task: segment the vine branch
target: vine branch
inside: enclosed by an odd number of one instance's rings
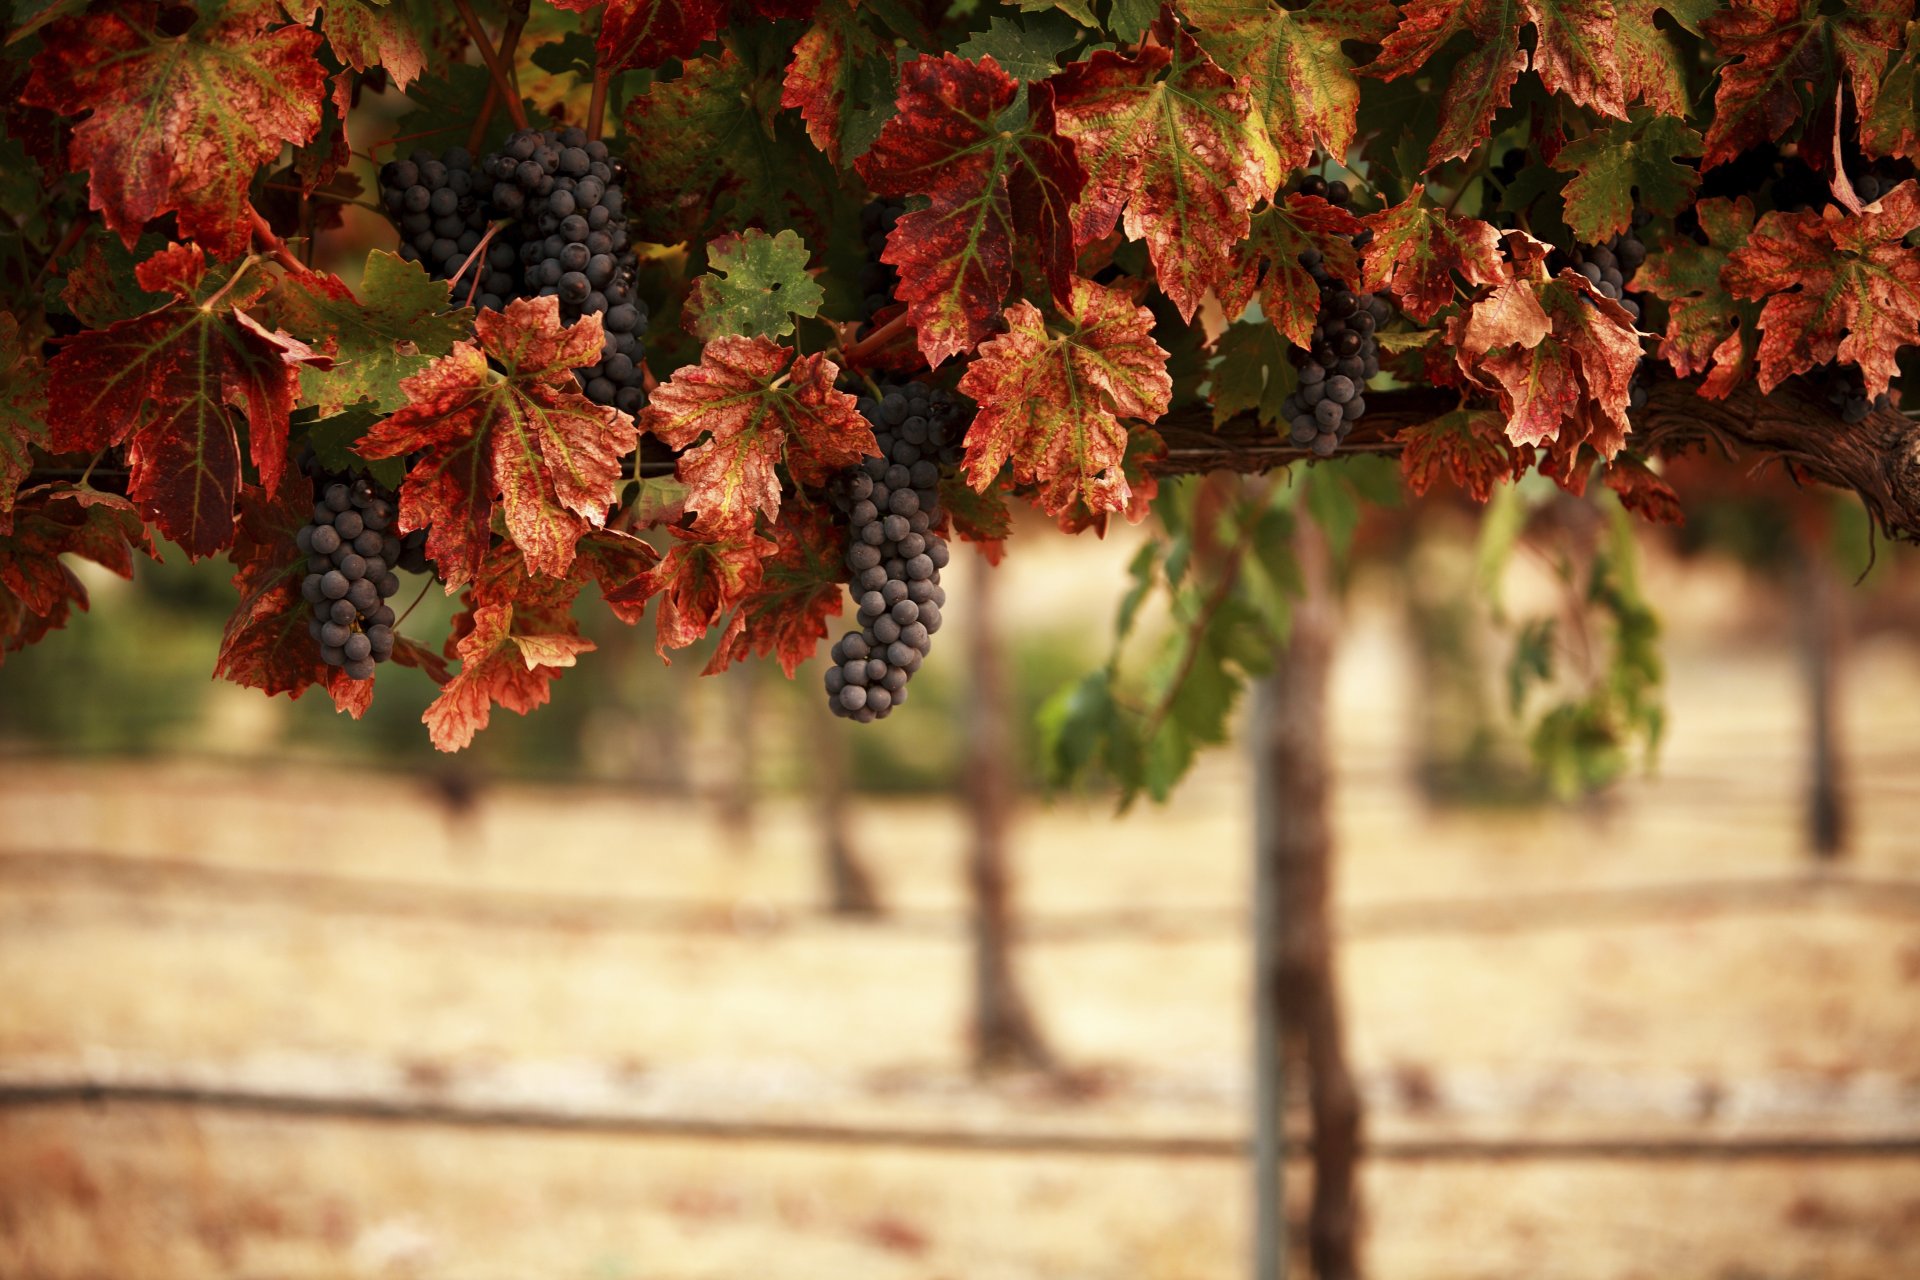
[[[454,4],[491,75],[498,92],[517,128],[527,130],[530,126],[524,107],[506,66],[490,41],[469,0],[454,0]]]
[[[1647,405],[1632,415],[1635,430],[1628,440],[1637,448],[1671,456],[1711,441],[1733,456],[1785,462],[1797,477],[1856,493],[1881,532],[1893,540],[1920,543],[1920,424],[1889,408],[1876,409],[1858,424],[1841,422],[1827,403],[1800,379],[1791,379],[1767,395],[1748,382],[1719,402],[1699,396],[1695,384],[1661,374],[1650,381]],[[1173,412],[1154,426],[1168,445],[1167,455],[1148,465],[1158,475],[1194,474],[1214,470],[1261,472],[1312,458],[1312,454],[1244,413],[1215,428],[1205,405]],[[1368,393],[1368,410],[1340,451],[1398,456],[1400,431],[1425,423],[1456,406],[1450,390],[1416,389]]]

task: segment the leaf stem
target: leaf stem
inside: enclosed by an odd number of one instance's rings
[[[840,352],[843,365],[852,369],[860,361],[889,345],[903,333],[912,328],[912,322],[908,313],[904,309],[902,313],[852,345],[845,348]]]
[[[490,225],[488,230],[472,250],[448,283],[450,288],[458,284],[460,279],[487,247],[489,242],[500,229],[507,224],[505,219]],[[476,269],[474,283],[477,287],[481,273]],[[471,304],[474,289],[470,288],[468,300]]]
[[[600,138],[602,131],[611,73],[605,66],[596,66],[593,78],[585,129],[590,138]]]
[[[264,248],[286,269],[296,274],[305,275],[313,274],[313,270],[290,252],[262,215],[249,206],[256,241]]]
[[[516,53],[519,40],[529,18],[529,0],[518,0],[511,10],[502,38],[500,53],[514,91],[513,97],[518,98]],[[502,96],[498,84],[490,82],[488,91],[468,137],[467,150],[476,154],[480,151],[492,118]]]
[[[494,80],[495,86],[516,126],[524,131],[531,128],[523,105],[504,64],[488,38],[484,29],[469,0],[454,0],[455,7],[460,14],[476,47]]]
[[[249,254],[239,265],[225,284],[204,302],[200,306],[203,311],[209,311],[234,288],[250,268],[260,261],[259,254]]]
[[[420,591],[413,602],[408,606],[407,610],[398,617],[393,624],[395,631],[402,624],[424,598],[429,587],[433,584],[434,578],[432,574],[427,574]]]

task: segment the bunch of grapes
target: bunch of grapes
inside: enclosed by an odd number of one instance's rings
[[[586,314],[600,315],[606,338],[599,361],[576,371],[588,399],[634,413],[644,404],[643,343],[649,312],[635,291],[636,258],[629,246],[621,174],[606,144],[574,129],[518,132],[476,165],[464,149],[453,148],[437,159],[423,150],[382,168],[382,200],[402,232],[402,255],[425,263],[434,277],[451,280],[465,269],[476,308],[499,310],[515,297],[556,296],[567,324]],[[496,228],[483,256],[469,265],[467,260],[492,226]]]
[[[401,234],[400,256],[423,263],[434,278],[453,279],[479,244],[494,217],[491,200],[494,182],[486,168],[474,169],[471,156],[464,148],[454,147],[437,157],[425,150],[416,150],[409,158],[384,164],[379,175],[382,202]],[[469,269],[482,271],[474,302],[477,307],[498,309],[517,292],[505,267],[515,262],[514,249],[496,234],[485,263]]]
[[[516,221],[518,295],[558,297],[563,320],[570,323],[587,314],[600,315],[606,336],[600,361],[577,371],[585,393],[593,402],[636,413],[644,401],[643,341],[648,319],[645,305],[634,292],[636,262],[628,243],[620,172],[604,141],[590,140],[582,129],[516,132],[482,164],[494,180],[492,203],[499,216]]]
[[[862,207],[860,215],[860,227],[866,253],[859,277],[859,286],[863,299],[864,317],[868,319],[894,302],[899,279],[897,269],[881,259],[886,239],[906,210],[903,203],[874,200]]]
[[[1645,211],[1637,209],[1633,216],[1633,226],[1627,231],[1596,245],[1576,244],[1570,252],[1555,251],[1549,255],[1549,268],[1555,271],[1570,267],[1591,282],[1600,294],[1619,303],[1637,323],[1642,308],[1639,299],[1628,292],[1632,277],[1645,260],[1647,250],[1638,233],[1651,216]]]
[[[949,547],[939,532],[938,485],[942,471],[957,464],[970,415],[960,401],[947,391],[912,382],[882,387],[880,398],[862,397],[858,408],[873,427],[881,454],[839,476],[832,497],[847,519],[849,537],[846,561],[862,629],[846,633],[833,647],[824,686],[834,714],[864,723],[883,718],[906,701],[908,679],[920,666],[940,625],[945,596],[939,572],[948,563]]]
[[[309,634],[319,644],[322,660],[356,680],[371,679],[378,663],[390,658],[394,644],[395,612],[384,602],[399,591],[400,582],[393,568],[403,557],[401,541],[390,530],[398,507],[394,496],[365,477],[354,479],[341,475],[316,480],[317,500],[309,523],[296,534],[296,545],[309,557],[301,594],[311,607]]]
[[[1311,272],[1322,293],[1310,349],[1293,348],[1288,356],[1298,370],[1299,386],[1281,406],[1293,442],[1323,457],[1332,455],[1365,411],[1364,384],[1379,371],[1376,329],[1392,317],[1389,303],[1375,294],[1353,291],[1327,270],[1318,249],[1303,250],[1298,261]],[[1316,175],[1301,180],[1296,189],[1306,194],[1322,196],[1337,207],[1346,207],[1352,198],[1345,182],[1330,182]]]

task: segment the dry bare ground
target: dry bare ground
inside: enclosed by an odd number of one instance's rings
[[[1067,802],[1028,813],[1019,840],[1027,921],[1022,960],[1068,1075],[977,1083],[966,1072],[961,822],[941,804],[869,804],[858,819],[870,849],[885,825],[908,821],[927,838],[877,864],[895,915],[879,924],[840,923],[817,912],[820,873],[804,808],[770,804],[749,851],[732,849],[700,807],[591,791],[494,789],[463,819],[406,782],[367,781],[388,835],[364,848],[323,848],[317,800],[300,769],[8,762],[0,781],[0,1087],[0,1278],[399,1277],[598,1280],[763,1277],[1181,1280],[1241,1275],[1247,1215],[1243,1164],[1248,806],[1241,762],[1220,753],[1168,808],[1116,820],[1101,805]],[[1672,734],[1658,776],[1631,783],[1605,812],[1432,813],[1406,784],[1406,665],[1389,618],[1363,611],[1343,652],[1337,708],[1344,984],[1377,1156],[1368,1164],[1369,1256],[1377,1280],[1886,1280],[1920,1273],[1920,762],[1920,663],[1889,645],[1858,652],[1848,710],[1858,768],[1858,850],[1838,876],[1811,877],[1800,840],[1797,688],[1784,650],[1677,645]],[[118,1091],[92,1103],[56,1091],[84,1081]],[[368,1105],[427,1109],[414,1118],[353,1115]],[[1557,1157],[1483,1144],[1567,1143]],[[1843,1145],[1783,1155],[1809,1136]]]

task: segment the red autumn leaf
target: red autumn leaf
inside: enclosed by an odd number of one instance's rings
[[[1912,10],[1911,0],[1873,0],[1828,8],[1818,0],[1735,0],[1708,19],[1704,27],[1721,57],[1720,82],[1707,135],[1703,169],[1731,160],[1748,147],[1785,138],[1800,115],[1802,85],[1812,82],[1817,103],[1833,98],[1843,72],[1861,116],[1871,113],[1881,74]]]
[[[634,600],[622,594],[659,561],[659,553],[645,540],[624,531],[609,528],[592,531],[578,543],[575,578],[583,571],[597,583],[611,610],[621,622],[636,624],[644,613],[645,599]]]
[[[702,674],[716,674],[751,654],[774,657],[790,679],[828,634],[827,619],[841,614],[846,594],[844,560],[846,530],[824,506],[788,503],[771,531],[775,549],[762,558],[760,582],[738,604],[739,627],[728,626],[725,641],[716,651]]]
[[[337,0],[323,5],[317,0],[292,0],[284,6],[297,21],[311,25],[316,12],[321,12],[322,28],[337,59],[355,71],[364,72],[375,65],[382,67],[402,92],[425,68],[426,62],[415,12],[408,5],[387,3],[382,0]]]
[[[150,551],[139,516],[128,503],[116,497],[62,486],[29,491],[16,506],[11,532],[0,536],[0,656],[29,646],[67,623],[73,606],[88,608],[88,594],[83,583],[58,557],[69,553],[94,561],[121,577],[131,577],[134,550]]]
[[[1617,55],[1613,5],[1589,0],[1414,0],[1403,7],[1400,24],[1384,43],[1379,57],[1363,70],[1386,81],[1421,70],[1456,36],[1466,36],[1470,48],[1456,65],[1441,104],[1441,127],[1426,156],[1429,169],[1449,159],[1466,156],[1488,140],[1495,111],[1510,104],[1512,86],[1529,61],[1519,44],[1522,25],[1535,26],[1533,64],[1548,92],[1564,92],[1576,103],[1607,116],[1625,119],[1625,85]]]
[[[1622,454],[1611,461],[1603,474],[1604,483],[1618,495],[1624,507],[1654,524],[1680,525],[1685,522],[1679,497],[1673,488],[1642,461],[1628,454]]]
[[[283,144],[307,143],[320,125],[327,73],[315,57],[321,34],[298,26],[271,27],[280,15],[276,5],[238,4],[180,34],[164,34],[155,26],[163,11],[158,4],[132,3],[48,24],[22,101],[69,114],[92,112],[73,132],[72,166],[90,171],[90,203],[130,247],[148,221],[176,211],[181,232],[224,258],[244,253],[252,233],[248,189],[258,167],[278,157]]]
[[[1911,22],[1906,27],[1904,48],[1884,78],[1870,112],[1861,112],[1860,141],[1869,156],[1895,157],[1912,160],[1920,157],[1920,22]]]
[[[1013,279],[1016,243],[1031,251],[1055,296],[1064,296],[1075,262],[1068,218],[1086,178],[1056,126],[1052,92],[1044,84],[1030,87],[1028,121],[1018,128],[1002,128],[1001,117],[1018,95],[1019,85],[989,56],[975,63],[950,53],[918,58],[901,69],[898,110],[855,166],[874,194],[885,197],[927,196],[928,207],[905,213],[888,237],[883,260],[899,269],[896,297],[906,304],[929,366],[969,350],[989,334]]]
[[[621,459],[635,447],[636,433],[629,417],[610,407],[595,405],[581,394],[572,369],[597,361],[603,344],[602,326],[594,314],[563,328],[556,297],[513,300],[503,313],[484,311],[474,321],[478,343],[457,342],[452,353],[401,383],[410,403],[371,430],[356,446],[363,457],[375,459],[423,452],[402,486],[399,525],[406,530],[430,527],[426,549],[452,590],[473,578],[487,553],[494,508],[500,507],[509,539],[524,553],[530,572],[555,576],[567,574],[581,535],[603,525],[621,478]]]
[[[239,603],[225,625],[213,675],[273,695],[285,693],[296,699],[312,685],[323,684],[339,709],[359,718],[371,700],[373,681],[355,681],[323,663],[308,627],[310,608],[300,593],[307,560],[294,542],[299,529],[311,521],[313,505],[311,486],[299,481],[283,484],[273,496],[252,486],[241,492],[234,544],[229,553]]]
[[[1216,65],[1182,28],[1164,16],[1155,30],[1160,42],[1127,56],[1104,49],[1053,77],[1060,131],[1070,140],[1088,181],[1075,214],[1076,241],[1082,247],[1108,234],[1121,219],[1129,238],[1145,240],[1160,285],[1185,319],[1190,319],[1206,291],[1232,272],[1231,248],[1248,234],[1251,208],[1278,187],[1281,170],[1273,147],[1240,82]]]
[[[1641,357],[1639,338],[1627,313],[1570,268],[1550,277],[1545,265],[1546,246],[1522,232],[1509,232],[1505,238],[1511,263],[1509,281],[1481,292],[1461,313],[1447,320],[1443,330],[1463,378],[1495,394],[1506,417],[1507,438],[1517,445],[1554,445],[1557,452],[1569,458],[1584,443],[1607,459],[1619,452],[1630,429],[1627,414],[1630,382]]]
[[[1313,153],[1346,156],[1354,138],[1360,91],[1353,65],[1341,47],[1343,42],[1378,44],[1398,20],[1391,0],[1321,0],[1294,10],[1236,0],[1183,0],[1180,12],[1200,29],[1199,41],[1220,65],[1248,78],[1252,102],[1285,170],[1304,167]]]
[[[686,58],[717,34],[726,7],[723,0],[608,0],[601,18],[597,42],[598,66],[612,73],[656,67],[672,58]],[[600,0],[553,0],[557,7],[580,13],[594,9]]]
[[[1171,387],[1166,354],[1152,338],[1153,316],[1121,291],[1076,278],[1064,333],[1050,329],[1039,310],[1023,298],[1005,311],[1007,333],[982,345],[959,386],[979,407],[968,433],[964,470],[969,485],[982,492],[995,483],[1002,466],[1011,460],[1015,482],[1039,484],[1042,509],[1055,516],[1082,502],[1092,514],[1127,509],[1132,493],[1121,466],[1129,434],[1122,417],[1152,422],[1169,407]]]
[[[580,584],[531,572],[521,553],[505,545],[489,556],[468,588],[465,611],[457,618],[447,651],[461,666],[422,715],[434,747],[447,753],[465,748],[487,723],[496,704],[523,715],[548,702],[551,683],[582,654],[597,646],[580,636],[570,609]]]
[[[284,467],[289,416],[297,395],[299,366],[327,367],[329,361],[283,333],[268,330],[238,308],[267,286],[264,275],[251,288],[223,288],[224,297],[200,297],[207,283],[204,256],[197,246],[173,245],[139,266],[136,274],[143,289],[174,292],[176,299],[160,309],[67,339],[50,366],[49,418],[53,447],[60,451],[90,452],[128,441],[129,497],[194,559],[218,552],[233,539],[233,507],[242,478],[235,406],[244,405],[251,456],[266,490],[273,491]]]
[[[31,446],[46,444],[46,370],[21,337],[17,321],[11,314],[0,313],[0,535],[11,531],[16,492],[31,470]]]
[[[1358,255],[1350,239],[1363,228],[1360,219],[1320,197],[1294,193],[1254,215],[1250,237],[1234,248],[1232,274],[1218,282],[1217,293],[1226,315],[1237,316],[1257,293],[1265,317],[1295,346],[1309,348],[1320,302],[1320,288],[1310,271],[1299,262],[1302,251],[1319,252],[1328,270],[1353,284],[1359,281]]]
[[[756,512],[775,519],[780,511],[780,486],[775,467],[783,461],[800,484],[820,484],[832,473],[877,452],[871,429],[858,412],[855,398],[832,387],[840,369],[820,354],[796,357],[792,349],[764,337],[724,336],[707,343],[699,364],[684,367],[654,392],[640,420],[641,429],[682,452],[676,474],[689,488],[685,506],[696,513],[695,528],[718,537],[751,528]]]
[[[1765,301],[1760,313],[1759,382],[1769,392],[1786,378],[1837,358],[1861,368],[1869,398],[1881,394],[1898,372],[1896,357],[1899,347],[1920,343],[1920,251],[1907,246],[1904,239],[1920,225],[1920,184],[1908,179],[1856,216],[1829,205],[1825,213],[1770,213],[1761,218],[1744,246],[1729,254],[1723,277],[1734,297]]]
[[[851,108],[867,104],[848,101],[866,79],[892,81],[892,76],[875,73],[890,70],[891,48],[883,46],[863,20],[854,0],[829,0],[819,8],[810,27],[794,45],[793,58],[784,76],[780,105],[800,112],[813,143],[835,164],[841,163],[847,121]]]
[[[1751,372],[1758,344],[1757,324],[1762,310],[1755,303],[1734,298],[1725,284],[1724,270],[1730,254],[1746,245],[1756,217],[1750,199],[1711,198],[1699,201],[1694,208],[1708,245],[1678,237],[1650,256],[1635,277],[1634,288],[1667,300],[1669,319],[1658,350],[1681,378],[1703,373],[1701,395],[1722,399]]]
[[[654,568],[608,600],[617,607],[636,607],[657,594],[659,602],[656,614],[656,652],[665,660],[669,649],[684,648],[698,641],[731,612],[719,642],[723,651],[730,648],[747,623],[744,614],[735,608],[761,584],[765,559],[777,551],[777,544],[748,530],[719,539],[694,530],[674,528],[675,543]]]
[[[1145,519],[1158,492],[1158,479],[1151,467],[1166,457],[1167,449],[1163,438],[1151,428],[1140,427],[1129,431],[1120,469],[1128,485],[1129,495],[1125,505],[1116,511],[1130,523],[1137,524]],[[1104,537],[1112,512],[1091,510],[1083,501],[1076,501],[1057,514],[1056,521],[1063,532],[1075,535],[1091,529],[1097,537]]]
[[[1491,285],[1506,277],[1499,249],[1499,231],[1484,221],[1455,216],[1438,207],[1423,202],[1424,184],[1416,184],[1403,203],[1360,219],[1374,236],[1363,252],[1363,284],[1369,290],[1390,292],[1408,317],[1422,324],[1455,299],[1454,271],[1474,285]]]
[[[1514,446],[1507,440],[1501,415],[1487,410],[1457,409],[1419,426],[1405,428],[1396,438],[1402,447],[1401,466],[1404,479],[1414,494],[1425,497],[1437,479],[1445,477],[1478,502],[1487,503],[1495,486],[1503,480],[1516,479],[1530,463],[1533,450]]]

